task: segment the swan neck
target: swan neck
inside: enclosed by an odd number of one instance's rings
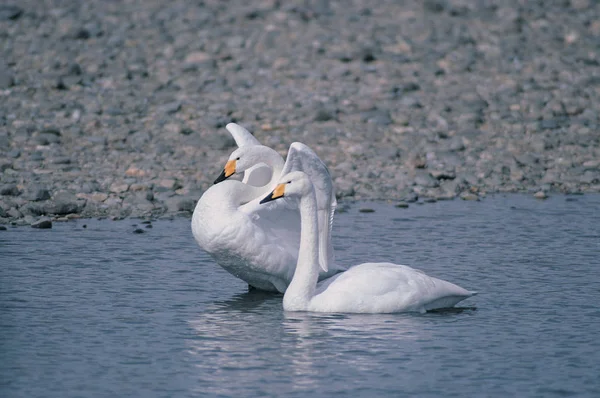
[[[265,158],[267,161],[267,165],[271,167],[272,171],[271,178],[268,185],[269,188],[274,188],[281,176],[281,173],[284,167],[284,161],[282,157],[276,151],[269,148],[269,156]]]
[[[318,222],[316,198],[313,187],[310,192],[302,197],[299,204],[301,219],[301,234],[298,260],[293,278],[284,296],[284,300],[295,304],[293,306],[306,306],[310,300],[314,295],[319,274],[319,256],[318,233]]]

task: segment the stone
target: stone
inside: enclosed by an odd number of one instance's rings
[[[119,194],[120,193],[126,192],[129,188],[129,184],[125,183],[123,183],[115,182],[110,185],[109,190],[110,192]]]
[[[2,65],[0,60],[0,89],[8,89],[14,85],[15,83],[14,77],[11,71],[6,67]]]
[[[430,173],[424,171],[420,171],[416,173],[414,180],[415,184],[416,184],[423,187],[435,187],[439,186],[439,182],[433,177],[432,177]]]
[[[33,228],[40,229],[51,229],[52,227],[52,222],[48,219],[41,219],[31,224],[32,229]]]
[[[468,192],[464,192],[460,194],[460,198],[463,200],[470,201],[479,201],[479,196],[473,193]]]
[[[180,211],[186,211],[191,213],[194,211],[196,204],[197,200],[193,198],[183,198],[178,201],[177,206],[177,210]]]
[[[13,163],[7,162],[4,162],[0,163],[0,172],[3,172],[7,170],[8,169],[12,169],[13,167]]]
[[[136,167],[132,166],[125,171],[125,175],[133,177],[142,177],[146,176],[147,172],[143,170]]]
[[[452,171],[434,170],[430,170],[429,172],[431,176],[438,180],[452,180],[456,178],[456,174]]]
[[[7,196],[17,196],[21,193],[19,189],[16,184],[5,184],[1,186],[0,187],[0,195]]]
[[[72,213],[79,213],[84,206],[86,201],[78,201],[77,197],[73,194],[69,192],[63,191],[55,194],[52,200],[49,201],[44,204],[44,210],[46,214],[62,215],[66,215]]]
[[[409,204],[405,202],[398,202],[395,206],[395,207],[400,208],[408,208],[409,206]]]
[[[47,188],[40,186],[32,186],[34,187],[30,187],[30,188],[24,196],[27,200],[36,201],[42,201],[50,199],[51,195],[50,196],[50,192]]]
[[[539,191],[534,194],[534,198],[542,200],[548,198],[548,195],[543,191]]]
[[[383,109],[373,109],[375,110],[368,111],[361,113],[361,120],[366,123],[378,125],[383,126],[387,126],[393,123],[389,110]]]
[[[23,13],[23,9],[17,6],[13,5],[0,5],[0,21],[16,20],[20,17],[21,17]]]
[[[333,112],[329,110],[324,108],[319,108],[321,109],[318,109],[316,114],[314,118],[314,121],[319,122],[325,122],[330,120],[334,120],[335,116]]]
[[[168,114],[174,114],[180,111],[182,106],[180,102],[177,101],[175,102],[168,103],[163,105],[159,108],[161,112]]]

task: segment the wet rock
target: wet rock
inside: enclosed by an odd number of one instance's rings
[[[33,228],[40,229],[51,229],[52,227],[52,222],[48,219],[41,219],[31,224],[32,229]]]
[[[133,232],[135,234],[142,234],[146,232],[144,230],[140,228],[136,228]]]
[[[548,195],[543,191],[539,191],[535,193],[534,196],[536,199],[540,199],[542,200],[548,198]]]
[[[409,204],[405,202],[400,202],[396,204],[395,207],[400,208],[408,208],[409,206]]]
[[[479,196],[473,193],[468,192],[464,192],[460,194],[460,198],[463,200],[470,201],[479,201]]]
[[[21,193],[19,189],[16,184],[5,184],[0,186],[0,195],[7,196],[17,196]]]
[[[7,229],[4,225],[0,225],[0,231],[6,231]]]
[[[361,213],[371,213],[375,212],[375,210],[371,208],[360,208],[359,211]]]
[[[414,192],[410,192],[402,198],[403,201],[407,203],[413,203],[417,202],[419,198],[418,196],[419,195]]]

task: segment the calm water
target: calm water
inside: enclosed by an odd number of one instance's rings
[[[545,201],[517,195],[491,197],[481,202],[451,201],[400,209],[384,204],[355,204],[335,217],[334,236],[338,260],[351,263],[380,259],[410,265],[481,294],[462,303],[464,310],[439,313],[383,315],[317,315],[282,312],[281,296],[246,292],[246,285],[220,269],[195,245],[187,219],[155,222],[144,234],[133,234],[135,219],[117,222],[88,220],[54,225],[52,230],[13,228],[0,232],[0,397],[65,397],[314,396],[405,396],[412,394],[422,397],[509,396],[600,396],[600,195],[566,197],[557,195]],[[359,213],[360,207],[371,207],[374,213]]]

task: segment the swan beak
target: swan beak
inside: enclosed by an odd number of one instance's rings
[[[221,182],[228,178],[236,172],[236,160],[231,160],[226,163],[226,164],[222,172],[214,182],[214,184],[220,183]]]
[[[272,192],[267,196],[260,201],[260,204],[266,203],[282,197],[284,196],[285,186],[285,184],[278,184]]]

